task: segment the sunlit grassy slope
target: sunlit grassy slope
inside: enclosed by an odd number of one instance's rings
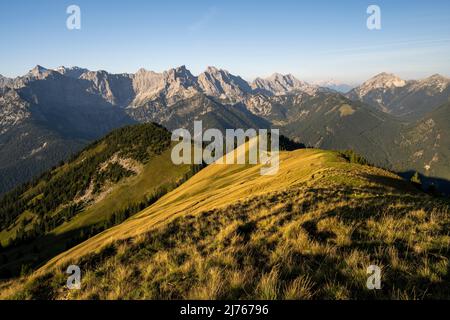
[[[320,298],[341,299],[364,298],[449,298],[449,243],[448,227],[450,223],[448,204],[420,192],[393,174],[377,168],[349,163],[336,152],[305,149],[280,153],[280,170],[275,176],[260,176],[260,166],[212,164],[149,207],[118,226],[113,227],[56,257],[31,276],[2,284],[1,298],[86,299],[186,299],[190,298],[231,299],[309,299]],[[65,268],[70,264],[78,264],[83,271],[82,290],[68,290],[64,288],[66,279]],[[382,267],[382,289],[373,291],[366,288],[366,268],[372,264]]]
[[[109,214],[125,208],[131,204],[138,203],[147,197],[151,196],[160,187],[174,184],[183,178],[183,175],[189,173],[189,166],[176,166],[171,162],[170,149],[158,156],[152,159],[146,164],[142,166],[142,170],[139,174],[126,179],[117,184],[105,198],[90,206],[83,212],[67,223],[62,225],[53,231],[56,235],[88,225],[92,225],[98,223],[107,219]]]
[[[98,223],[108,219],[111,214],[132,204],[138,203],[155,192],[160,187],[173,184],[182,179],[184,174],[189,173],[190,166],[175,166],[171,161],[170,155],[171,151],[167,150],[159,156],[152,159],[149,162],[142,166],[140,174],[125,179],[112,187],[108,194],[100,200],[89,206],[79,214],[69,221],[54,229],[51,234],[58,235],[66,232]],[[14,227],[0,231],[0,239],[7,240],[14,235],[22,220],[34,216],[29,212],[24,212]],[[64,169],[57,169],[61,170],[61,174],[64,174]],[[34,192],[31,188],[28,192]]]
[[[0,242],[8,247],[0,252],[0,278],[18,274],[23,269],[27,271],[40,265],[56,255],[117,222],[116,216],[126,211],[130,215],[148,206],[148,199],[155,199],[166,191],[174,188],[191,174],[192,167],[188,165],[177,166],[172,163],[170,133],[164,129],[152,124],[146,124],[120,129],[112,133],[101,140],[88,147],[71,160],[50,171],[35,183],[22,190],[9,201],[9,210],[6,205],[0,208],[0,218],[16,215],[9,223],[0,223]],[[106,172],[107,164],[118,160],[120,170],[127,168],[134,170],[132,174],[115,179],[113,172]],[[39,231],[16,244],[20,228],[29,233],[35,230]],[[108,174],[99,184],[99,191],[93,192],[97,174]],[[77,206],[73,213],[64,210],[72,206]],[[84,184],[75,184],[80,180],[86,180]],[[37,205],[47,199],[44,205]],[[82,167],[86,162],[91,165]],[[66,186],[73,183],[73,187]],[[48,201],[51,196],[54,200]],[[127,217],[121,217],[122,221]]]
[[[187,182],[161,199],[154,205],[136,215],[128,221],[108,231],[52,260],[46,266],[75,258],[106,245],[112,241],[137,236],[180,215],[195,214],[207,210],[223,207],[236,202],[261,195],[278,191],[296,183],[307,182],[314,172],[344,166],[348,164],[335,153],[307,149],[294,152],[281,153],[280,158],[281,166],[277,175],[271,176],[264,176],[260,174],[260,165],[212,165],[201,171]],[[358,183],[353,181],[349,183]]]

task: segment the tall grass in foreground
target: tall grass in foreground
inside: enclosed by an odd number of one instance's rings
[[[83,269],[82,290],[65,290],[65,266],[52,272],[15,283],[2,293],[2,298],[53,299],[375,299],[450,299],[449,233],[450,215],[448,204],[418,193],[406,193],[392,189],[380,190],[378,185],[368,182],[362,187],[348,185],[343,189],[337,174],[319,178],[313,185],[307,183],[291,186],[286,190],[238,202],[221,209],[210,210],[194,216],[182,216],[159,228],[136,238],[116,242],[97,253],[88,255],[75,262]],[[368,290],[366,268],[372,264],[382,267],[382,290]]]

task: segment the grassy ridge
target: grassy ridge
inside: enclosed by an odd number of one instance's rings
[[[233,165],[211,165],[143,211],[126,221],[88,240],[53,259],[32,276],[2,284],[0,298],[88,299],[172,299],[205,298],[216,299],[329,299],[382,298],[408,299],[421,298],[449,298],[450,214],[448,203],[429,197],[395,175],[377,168],[349,163],[338,153],[307,149],[280,153],[280,172],[274,176],[259,176],[259,166]],[[66,279],[65,268],[72,263],[78,264],[83,271],[82,290],[70,291],[64,288]],[[371,263],[382,267],[382,290],[370,291],[366,289],[366,269]]]

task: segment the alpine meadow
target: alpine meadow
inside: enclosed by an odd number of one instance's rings
[[[17,0],[0,3],[0,34],[6,49],[0,51],[0,155],[0,300],[6,300],[17,310],[14,300],[56,315],[62,300],[125,300],[122,311],[141,307],[163,312],[168,319],[293,318],[284,314],[308,308],[320,313],[345,306],[328,300],[370,300],[369,309],[382,308],[386,300],[450,300],[450,40],[450,2],[442,0],[433,2],[380,0],[371,5],[363,1],[220,1],[117,1],[108,5],[86,0],[65,3]],[[27,304],[26,300],[52,300],[51,304]],[[76,309],[83,303],[61,306]]]

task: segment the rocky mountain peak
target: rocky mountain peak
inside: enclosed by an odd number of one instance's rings
[[[70,67],[61,66],[53,70],[56,71],[63,75],[73,78],[80,78],[82,74],[83,74],[90,71],[89,70],[84,68],[76,67],[78,66]]]
[[[264,79],[262,78],[256,78],[252,84],[252,88],[257,92],[262,92],[268,94],[280,95],[295,91],[303,92],[312,95],[316,93],[320,89],[319,87],[300,80],[291,74],[286,74],[274,73],[269,77]]]
[[[448,97],[450,90],[450,79],[437,74],[421,80],[412,80],[406,81],[393,74],[387,73],[381,73],[365,82],[360,86],[349,92],[346,96],[353,100],[359,100],[375,107],[382,111],[407,120],[418,120],[430,111],[430,108],[437,107],[448,101]]]
[[[407,82],[394,74],[390,73],[383,72],[371,78],[365,82],[360,86],[354,89],[352,94],[356,94],[360,99],[375,90],[381,91],[390,90],[398,88],[402,88],[406,86]]]
[[[169,82],[175,81],[180,83],[181,85],[186,86],[191,86],[195,85],[196,79],[192,74],[186,67],[186,66],[182,65],[182,66],[175,68],[169,70],[165,72],[166,77]]]
[[[4,87],[12,83],[13,79],[6,77],[4,77],[4,76],[0,74],[0,88]]]
[[[140,68],[136,71],[135,75],[139,74],[143,74],[148,72],[150,71],[144,68]]]
[[[163,72],[164,73],[159,73],[141,68],[132,77],[135,96],[132,105],[137,106],[147,103],[155,99],[164,98],[169,105],[177,101],[177,99],[181,99],[190,97],[195,94],[198,90],[197,78],[183,65],[176,68],[173,68]]]
[[[141,68],[133,75],[134,81],[134,82],[141,83],[143,86],[146,82],[147,85],[152,82],[159,81],[163,78],[163,74],[162,73],[158,73],[153,71],[144,69],[145,68]]]
[[[186,77],[184,78],[194,77],[191,73],[186,67],[187,66],[183,65],[178,67],[170,69],[166,72],[169,74],[172,74],[178,77]]]
[[[221,71],[223,71],[223,70],[218,68],[214,66],[208,66],[205,72],[210,73],[217,73]]]
[[[362,86],[367,87],[369,87],[373,89],[376,88],[384,88],[401,87],[405,86],[407,82],[394,74],[384,72],[377,75],[365,82]]]
[[[435,74],[431,76],[422,80],[421,82],[426,83],[436,84],[443,83],[448,83],[450,82],[450,78],[448,78],[442,75],[438,74]]]
[[[435,74],[431,76],[430,75],[429,79],[444,79],[448,80],[450,79],[440,74]]]
[[[46,79],[50,76],[60,75],[59,73],[41,66],[37,65],[26,74],[24,76],[18,77],[11,81],[11,85],[15,88],[20,88],[25,86],[30,82],[37,80],[42,80]]]
[[[287,74],[283,75],[278,73],[275,73],[270,79],[272,79],[288,89],[293,89],[301,87],[299,86],[303,86],[307,83],[305,82],[300,80],[295,77],[291,74]]]
[[[48,71],[50,70],[46,68],[41,66],[42,65],[37,65],[32,69],[30,70],[30,74],[31,73],[35,75],[41,73],[43,73]]]
[[[430,90],[435,93],[440,93],[447,89],[450,85],[450,79],[439,74],[435,74],[431,76],[419,81],[416,81],[412,87],[412,89],[417,90],[423,89]]]
[[[205,94],[222,98],[222,99],[239,100],[252,91],[251,87],[245,80],[238,76],[232,74],[225,70],[214,67],[209,66],[203,73],[198,76],[198,83],[201,89]]]
[[[296,79],[292,74],[286,74],[284,75],[280,73],[275,73],[273,74],[267,78],[267,80],[278,81],[288,81],[293,83],[301,80]]]
[[[36,79],[44,79],[49,75],[53,73],[53,70],[48,69],[39,65],[37,65],[32,69],[30,70],[26,76],[26,77]]]

